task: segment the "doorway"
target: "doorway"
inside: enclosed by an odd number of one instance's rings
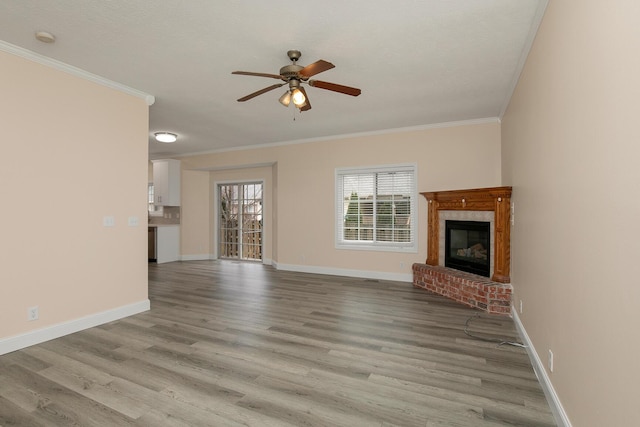
[[[262,261],[263,221],[263,184],[259,182],[251,182],[249,183],[236,183],[218,184],[218,238],[219,258]]]

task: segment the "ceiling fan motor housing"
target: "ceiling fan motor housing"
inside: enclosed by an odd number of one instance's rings
[[[302,76],[299,75],[299,71],[303,69],[304,67],[295,64],[291,64],[283,67],[280,70],[280,74],[284,79],[289,80],[293,78],[300,79]]]

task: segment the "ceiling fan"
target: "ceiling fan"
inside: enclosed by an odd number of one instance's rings
[[[298,65],[297,62],[301,56],[301,52],[297,50],[288,50],[287,55],[292,63],[281,68],[278,74],[261,73],[241,71],[233,71],[232,74],[245,75],[272,78],[284,81],[284,83],[275,84],[240,98],[236,101],[241,102],[246,101],[287,84],[289,85],[288,90],[280,97],[279,102],[286,107],[293,101],[294,105],[302,111],[306,111],[312,108],[306,92],[302,85],[304,83],[317,88],[328,90],[353,96],[357,96],[361,94],[360,89],[328,82],[316,80],[311,80],[310,77],[336,67],[331,63],[323,60],[319,60],[305,67]]]

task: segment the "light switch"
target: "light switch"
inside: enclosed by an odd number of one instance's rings
[[[139,218],[136,216],[132,216],[128,217],[128,225],[131,227],[137,227],[139,224]]]
[[[115,218],[112,216],[104,216],[103,219],[103,226],[106,227],[114,227],[115,225]]]

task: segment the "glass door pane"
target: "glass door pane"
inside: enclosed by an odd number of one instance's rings
[[[262,260],[262,246],[263,208],[262,193],[263,189],[261,183],[238,183],[236,184],[222,184],[218,185],[219,199],[219,216],[218,220],[219,230],[219,257],[224,258],[231,258],[249,260]]]

